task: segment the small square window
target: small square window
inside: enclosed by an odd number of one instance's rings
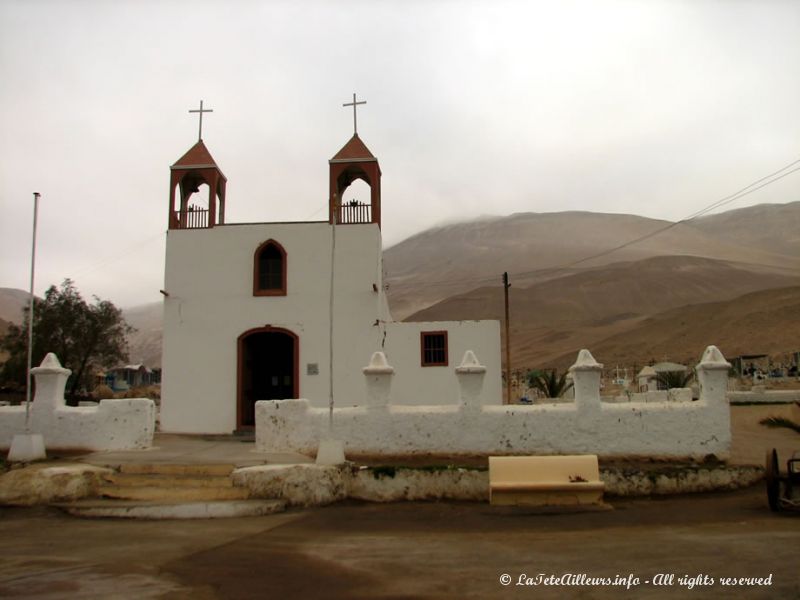
[[[421,332],[421,366],[448,366],[448,344],[447,331],[436,331],[434,332]]]

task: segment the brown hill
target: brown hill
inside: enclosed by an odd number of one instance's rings
[[[129,354],[130,362],[134,364],[143,364],[152,368],[160,368],[162,355],[163,315],[163,305],[159,302],[136,306],[122,311],[128,324],[137,330],[128,336]]]
[[[702,217],[691,221],[690,225],[706,234],[725,241],[734,241],[746,247],[789,256],[800,256],[800,201],[784,204],[763,204],[730,211],[707,217]]]
[[[689,365],[695,365],[707,345],[714,344],[729,358],[744,354],[759,354],[780,355],[800,351],[800,287],[765,290],[745,295],[728,301],[687,306],[667,311],[642,321],[637,327],[595,343],[592,352],[599,362],[604,362],[606,366],[642,364],[646,361],[667,359]],[[554,359],[552,363],[564,367],[574,362],[575,355],[569,353]]]
[[[10,323],[5,320],[0,318],[0,339],[7,333]],[[1,349],[0,350],[0,364],[6,361],[8,357],[8,353]]]
[[[722,235],[728,226],[737,231],[745,227],[751,215],[729,217],[727,224],[717,226],[715,219],[722,219],[727,213],[709,218],[700,225],[715,231],[710,234],[691,224],[676,224],[630,215],[575,212],[541,214],[528,213],[432,228],[385,250],[384,259],[393,317],[400,319],[457,293],[499,281],[503,271],[508,271],[515,285],[526,285],[570,274],[576,271],[622,261],[632,261],[657,256],[690,255],[752,265],[753,269],[763,270],[800,269],[800,250],[787,256],[761,247],[748,247],[733,235]],[[641,241],[608,254],[601,254],[640,237]],[[601,255],[570,267],[574,262],[596,255]],[[772,214],[768,207],[764,214]]]
[[[573,357],[582,348],[594,349],[600,341],[636,328],[649,316],[685,305],[729,300],[753,291],[799,284],[800,277],[788,277],[773,273],[757,273],[726,262],[702,258],[672,256],[613,264],[522,288],[513,286],[510,290],[510,307],[512,327],[512,362],[514,366],[549,366],[566,354]],[[406,320],[421,321],[453,319],[464,320],[489,318],[501,319],[503,315],[502,286],[481,288],[449,298],[411,316]]]
[[[0,288],[0,319],[13,323],[20,324],[23,322],[24,310],[28,305],[30,296],[29,292],[13,288]]]

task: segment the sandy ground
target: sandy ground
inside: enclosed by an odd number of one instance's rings
[[[59,598],[214,599],[277,598],[327,599],[476,598],[674,598],[678,597],[800,599],[800,579],[797,550],[800,545],[800,514],[773,514],[765,508],[763,489],[759,486],[735,493],[614,501],[614,511],[561,515],[538,515],[472,503],[344,504],[259,518],[210,521],[133,522],[71,519],[49,509],[4,509],[0,515],[0,551],[4,557],[0,571],[0,598]],[[520,577],[561,576],[567,573],[595,578],[626,578],[633,586],[519,586]],[[771,578],[769,585],[722,586],[721,577]],[[699,575],[709,584],[689,590],[685,576],[696,582]]]
[[[800,513],[772,513],[767,509],[763,484],[738,492],[630,500],[612,499],[613,511],[549,515],[491,507],[482,503],[448,502],[381,504],[348,503],[257,518],[158,522],[74,519],[49,508],[0,508],[0,597],[47,599],[76,598],[195,599],[295,598],[356,599],[447,598],[733,598],[800,599]],[[800,449],[800,437],[791,432],[765,429],[756,423],[765,414],[788,412],[790,407],[734,407],[734,459],[761,464],[767,447]],[[628,585],[523,585],[552,575],[560,579],[564,574],[623,581]],[[722,584],[722,578],[770,578],[733,587]]]
[[[773,447],[777,449],[782,463],[795,451],[800,451],[800,435],[788,429],[771,429],[759,424],[760,419],[772,416],[785,417],[800,423],[800,407],[792,404],[761,406],[756,405],[746,406],[731,406],[732,447],[729,462],[736,464],[753,464],[764,465],[766,452]]]

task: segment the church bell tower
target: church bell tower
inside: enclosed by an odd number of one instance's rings
[[[357,134],[356,108],[367,101],[357,101],[354,93],[352,102],[342,106],[353,106],[354,118],[354,133],[352,137],[329,162],[329,222],[339,224],[350,224],[373,223],[381,224],[381,171],[377,160]],[[357,179],[361,179],[370,186],[370,204],[355,202],[342,203],[344,191]]]
[[[170,197],[168,223],[169,229],[189,229],[210,228],[220,224],[224,224],[225,196],[227,179],[216,163],[202,140],[202,116],[204,112],[213,112],[212,109],[204,109],[201,101],[199,110],[189,110],[200,114],[200,124],[198,142],[170,167]],[[202,184],[208,185],[208,201],[207,206],[191,198],[194,193],[199,192]]]

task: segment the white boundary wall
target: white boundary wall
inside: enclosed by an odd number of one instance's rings
[[[750,391],[734,391],[728,392],[728,397],[731,404],[754,404],[758,403],[769,404],[777,404],[796,403],[800,402],[800,390],[754,390]]]
[[[155,427],[155,403],[148,399],[102,400],[97,407],[70,407],[66,405],[64,397],[65,386],[71,371],[62,367],[55,354],[49,352],[40,366],[30,370],[36,379],[36,391],[34,400],[30,406],[30,432],[43,435],[46,448],[51,449],[119,450],[149,448],[152,444]],[[24,406],[0,407],[0,448],[9,449],[14,435],[25,433],[25,410]]]
[[[728,364],[716,346],[709,346],[697,367],[701,398],[694,402],[633,402],[618,404],[602,402],[600,398],[601,367],[587,350],[582,350],[571,369],[575,384],[575,402],[526,406],[480,405],[485,368],[468,356],[456,370],[461,394],[456,404],[436,406],[400,406],[391,404],[391,393],[387,386],[393,376],[391,368],[364,368],[371,391],[368,395],[370,406],[334,409],[332,433],[328,427],[328,409],[311,408],[307,400],[262,401],[256,404],[256,450],[264,452],[293,451],[314,454],[321,438],[332,436],[344,442],[346,452],[354,455],[475,454],[538,454],[595,453],[604,456],[634,455],[638,456],[701,457],[712,453],[723,459],[730,451],[730,410],[726,395]]]

